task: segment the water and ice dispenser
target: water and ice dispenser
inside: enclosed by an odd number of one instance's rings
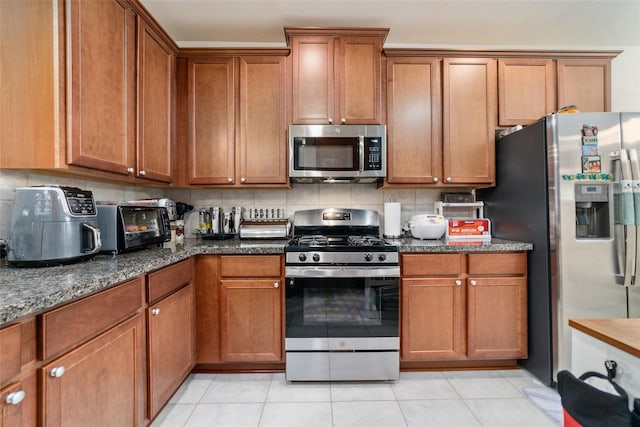
[[[588,183],[575,183],[575,190],[576,239],[588,239],[609,238],[611,234],[610,217],[610,207],[609,203],[610,195],[610,186],[607,182],[597,183],[592,182]]]

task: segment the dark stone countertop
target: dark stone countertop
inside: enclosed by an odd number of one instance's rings
[[[23,316],[35,314],[73,300],[110,287],[196,255],[205,254],[283,254],[287,240],[240,240],[236,239],[203,241],[199,239],[186,239],[185,245],[173,249],[169,248],[148,249],[127,254],[113,255],[99,255],[88,261],[69,265],[39,268],[15,268],[0,265],[0,327]],[[451,245],[441,240],[426,241],[409,238],[389,240],[400,247],[400,252],[506,252],[531,250],[533,244],[493,239],[491,243],[478,245],[472,243]]]

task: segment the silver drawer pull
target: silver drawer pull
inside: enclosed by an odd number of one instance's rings
[[[51,377],[58,378],[64,375],[65,371],[65,370],[64,366],[60,366],[58,367],[52,368],[50,373]]]
[[[26,394],[23,390],[18,390],[20,391],[13,392],[7,395],[6,399],[5,400],[7,404],[16,405],[20,403],[24,398]]]

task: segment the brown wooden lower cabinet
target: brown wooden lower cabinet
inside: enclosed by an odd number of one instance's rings
[[[240,370],[252,363],[262,364],[257,369],[282,369],[283,358],[283,270],[282,257],[278,255],[204,255],[196,258],[195,269],[196,273],[197,349],[197,364],[212,369],[225,369],[232,366]],[[264,363],[271,363],[268,368]]]
[[[144,320],[142,314],[136,314],[128,320],[43,366],[40,370],[40,383],[42,384],[43,424],[49,427],[63,426],[68,427],[91,427],[135,426],[143,424],[144,406],[143,400],[145,355],[144,350]]]
[[[148,378],[147,417],[152,420],[160,411],[191,371],[195,363],[195,288],[192,281],[193,273],[193,259],[187,259],[151,273],[147,275],[147,298],[148,306],[146,310],[147,330],[147,372]]]
[[[401,357],[403,361],[422,361],[427,362],[460,360],[464,361],[518,359],[527,357],[526,268],[526,252],[493,254],[411,254],[402,256]]]
[[[0,390],[0,427],[35,427],[37,424],[37,381],[36,374],[34,373],[25,379],[10,384]]]
[[[151,418],[155,417],[177,389],[190,372],[195,362],[195,333],[194,287],[190,282],[185,287],[147,308],[148,348],[148,380],[149,384],[148,409],[147,415]]]

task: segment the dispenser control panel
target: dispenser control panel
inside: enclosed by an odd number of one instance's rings
[[[609,185],[606,183],[576,183],[575,190],[575,198],[576,202],[604,202],[608,201],[608,193]]]

